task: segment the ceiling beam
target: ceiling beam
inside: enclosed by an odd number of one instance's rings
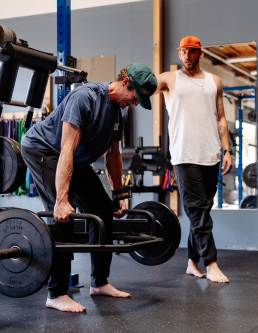
[[[233,64],[228,63],[227,60],[210,51],[211,50],[203,49],[203,52],[211,57],[220,61],[226,65],[230,67],[236,71],[249,78],[249,79],[256,80],[256,78],[255,76],[250,74],[248,71],[244,70]]]

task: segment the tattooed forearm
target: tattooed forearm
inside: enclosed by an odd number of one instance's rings
[[[227,126],[225,126],[221,124],[221,125],[218,126],[218,130],[220,138],[222,138],[227,132]]]
[[[228,127],[226,119],[223,117],[218,124],[218,133],[220,138],[221,144],[223,149],[227,149],[227,151],[230,147],[230,143]]]

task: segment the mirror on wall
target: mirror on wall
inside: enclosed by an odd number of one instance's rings
[[[231,145],[233,152],[233,167],[229,174],[223,177],[220,174],[217,193],[213,208],[234,209],[252,209],[257,208],[257,193],[256,172],[257,166],[256,161],[257,157],[256,114],[256,90],[257,64],[256,41],[245,42],[219,45],[212,45],[204,48],[204,54],[201,63],[202,68],[207,71],[218,75],[222,80],[224,88],[224,106],[229,128]]]

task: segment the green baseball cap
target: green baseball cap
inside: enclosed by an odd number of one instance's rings
[[[151,105],[150,96],[154,93],[157,88],[157,80],[154,74],[149,67],[143,64],[137,63],[136,63],[129,65],[127,68],[128,76],[130,79],[136,91],[137,97],[141,106],[145,108],[150,110],[151,109]]]

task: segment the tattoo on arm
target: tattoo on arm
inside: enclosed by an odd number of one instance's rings
[[[222,137],[223,137],[227,131],[227,129],[224,125],[220,125],[218,126],[219,136]]]

